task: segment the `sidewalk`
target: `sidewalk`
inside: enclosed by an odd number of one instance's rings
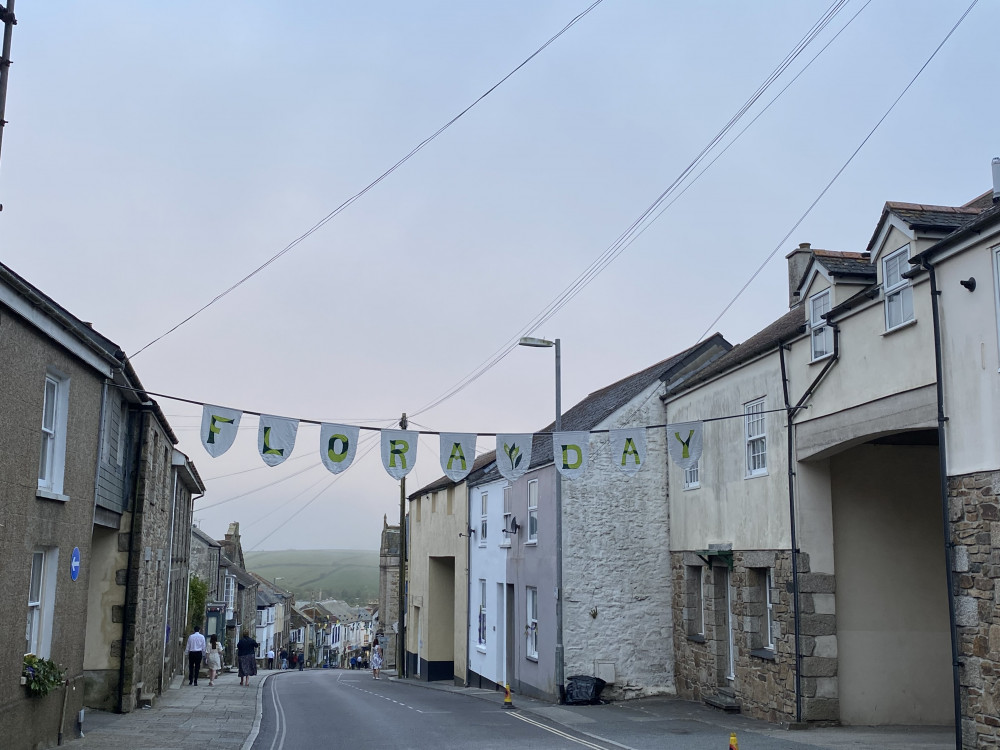
[[[125,715],[86,710],[83,730],[86,737],[78,740],[75,728],[67,728],[65,747],[75,750],[221,750],[242,748],[257,719],[260,702],[258,696],[263,680],[273,671],[264,670],[250,679],[250,687],[241,687],[236,671],[220,675],[214,687],[209,687],[207,677],[199,679],[199,686],[188,686],[179,676],[150,709],[138,710]]]

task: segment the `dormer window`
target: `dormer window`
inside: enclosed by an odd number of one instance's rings
[[[885,318],[887,331],[897,328],[914,319],[912,288],[908,280],[901,276],[908,266],[909,250],[909,244],[887,256],[883,261],[883,288],[885,304]]]
[[[810,297],[810,320],[812,347],[812,357],[813,361],[829,356],[833,350],[833,330],[822,316],[831,309],[831,291],[828,289]]]

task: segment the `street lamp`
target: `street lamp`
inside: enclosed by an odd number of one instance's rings
[[[559,703],[565,703],[563,631],[562,594],[562,566],[563,562],[562,537],[562,475],[556,467],[555,486],[556,588],[556,634],[555,657],[555,675],[558,693]],[[555,432],[562,430],[561,410],[561,356],[560,339],[550,340],[531,337],[521,337],[518,343],[521,346],[544,348],[555,347]],[[556,456],[553,444],[553,462],[555,467]]]

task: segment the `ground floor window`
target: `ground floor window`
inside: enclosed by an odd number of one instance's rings
[[[527,587],[526,592],[526,644],[527,656],[534,659],[538,658],[537,639],[537,633],[538,611],[537,588],[533,587]]]

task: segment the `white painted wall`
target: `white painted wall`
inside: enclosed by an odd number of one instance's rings
[[[506,582],[506,555],[511,543],[503,532],[503,490],[509,483],[504,478],[469,488],[469,511],[470,525],[477,531],[470,541],[469,566],[469,589],[468,646],[470,671],[501,686],[506,678],[504,671],[504,641],[505,605],[504,598],[498,595],[498,584],[501,588]],[[480,580],[485,580],[486,604],[486,644],[478,644],[479,628]],[[487,520],[488,534],[485,540],[481,539],[481,504],[484,493],[488,497]]]

